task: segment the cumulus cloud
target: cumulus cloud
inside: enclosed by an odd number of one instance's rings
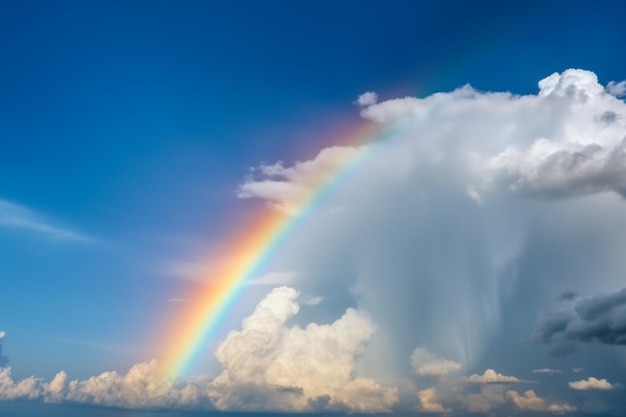
[[[12,378],[11,368],[0,368],[0,400],[32,400],[57,403],[66,402],[83,403],[102,406],[128,408],[166,408],[170,407],[185,408],[197,406],[207,406],[209,402],[206,392],[208,385],[207,380],[200,383],[176,383],[172,380],[165,377],[159,370],[157,362],[153,361],[133,365],[126,374],[119,374],[115,372],[105,372],[99,375],[91,377],[85,380],[73,380],[68,383],[68,375],[63,371],[58,372],[49,382],[45,382],[42,378],[30,377],[17,381]]]
[[[626,197],[626,139],[608,147],[593,143],[582,145],[573,145],[567,148],[562,145],[546,139],[539,139],[525,149],[509,148],[489,161],[496,171],[501,171],[501,175],[508,178],[510,188],[515,191],[528,192],[551,198],[558,198],[589,194],[607,191],[618,192],[622,197]],[[610,112],[601,117],[610,118]]]
[[[298,292],[288,286],[275,289],[259,303],[254,312],[243,321],[241,330],[231,332],[216,351],[216,356],[223,369],[222,373],[212,381],[210,395],[216,407],[220,409],[294,411],[303,411],[327,409],[355,412],[389,412],[398,400],[397,389],[382,386],[372,379],[355,376],[355,361],[376,328],[367,316],[354,309],[348,309],[343,316],[331,324],[321,325],[313,323],[303,328],[297,326],[287,327],[284,323],[299,312]]]
[[[420,404],[419,410],[426,413],[448,413],[452,410],[446,408],[441,404],[439,399],[435,388],[428,388],[418,392],[418,397]]]
[[[558,413],[568,413],[575,412],[577,408],[567,403],[548,402],[544,399],[536,395],[536,393],[532,390],[528,390],[521,395],[517,392],[512,390],[507,392],[507,396],[519,410],[528,411]]]
[[[482,374],[474,374],[466,378],[465,380],[470,383],[489,384],[504,384],[519,383],[528,382],[530,381],[525,381],[513,376],[507,376],[497,372],[492,369],[488,369]]]
[[[569,382],[568,386],[575,390],[611,390],[615,388],[615,385],[611,384],[605,379],[598,379],[594,377],[589,377],[588,379],[584,380]]]
[[[461,369],[461,364],[449,360],[443,359],[425,349],[418,347],[411,355],[410,359],[413,369],[417,375],[430,376],[443,376],[457,372]]]
[[[197,384],[186,384],[177,387],[171,378],[166,378],[160,370],[157,361],[152,361],[140,363],[132,366],[126,374],[119,374],[115,372],[105,372],[82,381],[74,380],[68,384],[65,401],[126,408],[149,408],[158,407],[162,408],[175,407],[187,407],[200,405],[203,396]]]
[[[41,378],[31,376],[18,381],[13,380],[11,367],[0,368],[0,400],[41,400],[47,402],[59,402],[63,400],[63,392],[65,385],[67,375],[62,371],[56,374],[51,381],[47,383]]]
[[[572,350],[576,343],[589,343],[593,342],[610,345],[626,345],[626,288],[616,292],[578,299],[572,307],[542,314],[538,322],[535,332],[540,341],[555,345],[558,352],[567,352]]]
[[[41,215],[23,206],[10,202],[6,200],[0,199],[0,226],[9,229],[18,229],[30,231],[42,234],[52,238],[60,240],[85,242],[87,243],[94,242],[94,239],[77,232],[54,225],[47,220]]]
[[[377,93],[370,91],[360,94],[355,103],[356,104],[362,107],[366,107],[374,104],[378,101],[378,97]]]

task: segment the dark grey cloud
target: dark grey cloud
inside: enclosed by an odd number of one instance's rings
[[[573,300],[578,297],[578,295],[575,291],[567,290],[560,294],[559,299],[561,301],[569,301]]]
[[[572,309],[546,313],[539,319],[535,330],[537,338],[544,343],[553,345],[555,353],[568,353],[573,350],[577,343],[597,343],[609,345],[626,345],[626,288],[619,291],[580,299],[575,302]]]

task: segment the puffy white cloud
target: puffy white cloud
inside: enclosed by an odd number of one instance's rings
[[[46,383],[43,379],[32,376],[18,381],[13,380],[12,375],[12,371],[10,367],[0,368],[0,400],[42,400],[46,402],[59,402],[63,400],[63,392],[65,385],[67,374],[62,371],[56,374],[50,382]]]
[[[223,369],[222,373],[212,381],[210,395],[216,407],[220,409],[299,411],[326,409],[356,412],[388,412],[398,401],[397,389],[382,386],[372,379],[355,377],[355,360],[376,328],[368,318],[357,310],[348,309],[342,317],[329,325],[310,324],[304,328],[285,326],[286,321],[299,312],[298,292],[292,288],[281,287],[275,289],[259,303],[254,312],[242,322],[242,330],[231,332],[217,350],[216,355]]]
[[[0,399],[4,400],[27,399],[35,399],[40,397],[43,392],[43,382],[40,378],[31,377],[18,381],[13,381],[11,373],[11,367],[0,368]]]
[[[81,381],[75,379],[68,384],[65,401],[126,408],[169,407],[187,407],[201,405],[203,397],[206,403],[206,394],[202,388],[202,384],[190,383],[176,384],[171,378],[167,378],[161,371],[156,360],[140,363],[131,367],[126,374],[119,374],[115,372],[106,372]]]
[[[567,403],[548,402],[544,399],[536,395],[536,393],[532,390],[528,390],[521,395],[517,392],[512,390],[507,392],[507,396],[518,409],[528,411],[559,413],[570,413],[576,411],[577,408]]]
[[[555,197],[594,193],[610,190],[623,194],[625,190],[624,175],[625,158],[624,131],[626,120],[626,104],[605,92],[593,72],[571,69],[560,74],[555,73],[539,82],[540,90],[538,95],[521,97],[506,93],[480,93],[467,86],[450,93],[438,93],[424,99],[410,98],[390,100],[371,105],[363,110],[364,117],[389,125],[401,119],[402,124],[393,128],[406,130],[414,148],[407,146],[404,151],[415,151],[417,146],[434,151],[432,157],[455,156],[438,162],[464,164],[471,174],[467,179],[484,180],[467,184],[473,199],[479,199],[479,190],[494,182],[502,181],[515,191],[524,191]],[[333,169],[356,149],[336,147],[323,150],[314,160],[296,163],[289,167],[280,162],[272,165],[264,165],[255,170],[261,178],[249,177],[240,190],[240,197],[259,197],[281,204],[302,198],[313,178],[319,177],[325,169]],[[443,130],[439,123],[446,123],[449,128]],[[490,132],[478,126],[481,122]]]
[[[502,384],[517,383],[528,382],[513,376],[507,376],[497,372],[492,369],[488,369],[482,374],[474,374],[466,378],[465,381],[472,383],[489,384]]]
[[[569,382],[568,386],[575,390],[611,390],[615,388],[615,385],[612,384],[605,379],[598,379],[594,377],[589,377],[588,379],[584,380]]]
[[[439,399],[435,388],[428,388],[418,392],[418,398],[420,402],[420,411],[428,413],[448,413],[452,410],[446,408],[441,404]]]
[[[362,107],[366,107],[374,104],[378,101],[378,97],[377,93],[370,91],[360,94],[355,103],[356,104]]]
[[[67,378],[67,374],[63,371],[59,371],[55,376],[45,387],[44,401],[49,402],[61,402],[64,398],[64,391],[66,384]]]
[[[461,369],[461,364],[449,360],[443,359],[425,349],[419,347],[415,349],[410,358],[411,364],[416,374],[426,376],[443,376],[457,372]]]

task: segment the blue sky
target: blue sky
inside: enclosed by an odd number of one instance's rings
[[[33,375],[49,380],[60,370],[79,380],[111,370],[123,373],[132,365],[156,357],[163,335],[163,324],[181,305],[167,301],[182,296],[189,283],[175,271],[204,262],[237,222],[266,201],[283,203],[290,197],[271,195],[254,184],[268,178],[246,178],[251,167],[269,166],[275,162],[317,161],[318,152],[342,141],[343,128],[390,117],[382,106],[363,118],[354,100],[365,91],[376,91],[379,102],[410,96],[422,98],[470,84],[478,91],[508,91],[521,95],[537,95],[537,81],[572,67],[595,72],[600,86],[626,79],[626,63],[621,53],[626,32],[622,2],[530,1],[514,5],[500,2],[275,1],[186,1],[74,2],[0,1],[0,307],[1,355],[6,355],[15,381]],[[524,225],[502,224],[493,228],[528,228],[515,271],[543,278],[581,268],[570,257],[582,252],[606,267],[606,282],[586,285],[567,282],[538,294],[533,280],[516,279],[508,291],[519,310],[502,312],[505,330],[484,336],[483,352],[524,349],[534,329],[552,342],[553,335],[534,319],[550,309],[543,300],[570,289],[582,299],[620,291],[620,261],[593,251],[593,243],[609,252],[618,250],[620,240],[603,224],[592,230],[550,223],[550,216],[567,217],[531,204],[510,205],[507,199],[493,217],[513,213],[536,220]],[[360,263],[362,254],[343,252],[344,247],[358,247],[367,237],[343,241],[334,257],[326,254],[333,223],[317,213],[266,272],[298,271],[297,291],[326,299],[318,310],[302,308],[299,318],[288,323],[333,322],[350,306],[365,310],[380,329],[399,319],[375,315],[383,309],[371,301],[366,277],[333,286],[318,276],[360,275],[361,268],[391,276],[415,271],[396,257],[423,244],[416,236],[430,233],[428,228],[390,226],[379,232],[381,240],[400,245],[395,254],[366,257],[371,261]],[[594,367],[613,376],[624,370],[624,359],[593,360],[593,355],[566,358],[554,366],[548,348],[528,348],[527,366]],[[257,285],[244,295],[212,344],[213,350],[272,288]],[[365,230],[373,223],[387,224],[392,217],[420,224],[395,206],[379,206],[365,199],[373,211],[360,212],[350,230]],[[522,370],[495,353],[493,365],[478,358],[471,365],[444,348],[434,355],[462,363],[469,375],[500,365],[506,375]],[[376,179],[364,175],[377,169],[366,165],[329,204],[358,200],[361,179],[376,187]],[[381,370],[370,363],[385,343],[373,339],[356,372],[372,378]],[[604,202],[604,194],[580,206],[619,219],[619,201]],[[407,365],[418,340],[406,341],[391,369]],[[400,184],[382,186],[380,199],[407,205],[390,193],[406,193]],[[196,373],[220,371],[210,351]],[[593,181],[582,188],[620,194],[620,188]],[[610,397],[587,401],[605,404],[608,413],[626,405]],[[250,185],[254,199],[236,198],[242,184]],[[563,190],[545,190],[524,176],[535,191],[571,196]],[[439,213],[456,204],[455,198],[441,195],[442,202]],[[625,358],[622,346],[612,347],[611,358]],[[571,404],[582,400],[570,399],[557,390],[554,395]],[[467,239],[483,232],[467,227]],[[443,241],[441,257],[451,248],[450,241]],[[423,307],[405,315],[436,311]],[[534,233],[542,224],[553,233]],[[588,351],[602,353],[600,342]],[[297,183],[298,179],[284,176],[281,181]],[[398,288],[409,284],[398,278]]]

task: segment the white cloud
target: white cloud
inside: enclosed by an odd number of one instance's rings
[[[311,161],[298,162],[292,166],[286,166],[281,162],[269,165],[265,165],[252,169],[251,174],[239,188],[238,194],[239,198],[262,198],[268,201],[271,206],[287,213],[295,214],[302,204],[308,200],[312,191],[331,179],[337,170],[350,160],[359,149],[352,147],[336,146],[324,149]]]
[[[59,371],[55,376],[50,382],[46,385],[45,390],[46,391],[44,399],[47,402],[55,402],[55,403],[63,401],[64,397],[63,398],[64,391],[66,384],[67,378],[67,374],[63,371]]]
[[[482,374],[474,374],[466,378],[465,380],[470,383],[491,384],[498,384],[519,383],[528,382],[530,381],[525,381],[513,376],[507,376],[497,372],[492,369],[488,369]]]
[[[532,370],[533,373],[550,374],[554,374],[561,373],[562,371],[557,369],[543,368],[539,368],[541,369],[536,369]]]
[[[287,286],[275,289],[259,303],[254,312],[244,320],[240,331],[232,331],[218,348],[216,355],[224,371],[211,383],[210,396],[217,408],[227,410],[254,410],[301,411],[325,409],[355,412],[388,412],[398,400],[397,389],[383,387],[374,380],[355,376],[355,360],[376,328],[365,315],[356,310],[348,309],[340,319],[329,325],[310,324],[303,329],[297,326],[286,327],[285,322],[299,312],[298,293]]]
[[[479,366],[486,344],[499,334],[517,330],[500,328],[501,311],[519,303],[514,294],[522,287],[537,291],[536,303],[569,288],[582,294],[591,286],[589,274],[592,269],[603,288],[615,283],[625,261],[612,249],[626,243],[613,226],[619,223],[626,186],[626,103],[608,94],[592,72],[569,69],[561,74],[552,74],[539,83],[539,93],[521,96],[506,92],[480,92],[468,86],[422,98],[408,97],[378,102],[361,110],[363,117],[381,123],[379,135],[361,146],[326,148],[308,161],[271,163],[255,168],[239,189],[239,197],[256,198],[295,215],[299,206],[350,161],[335,187],[316,201],[316,210],[309,211],[290,244],[277,253],[271,268],[278,270],[296,270],[303,274],[297,282],[304,292],[326,296],[340,287],[380,324],[361,362],[370,369],[388,368],[397,373],[408,372],[406,361],[416,346],[426,346],[437,356],[453,359],[464,367]],[[592,235],[607,250],[595,252],[581,249]],[[540,267],[537,258],[544,249],[551,261]],[[529,318],[536,313],[534,301],[523,306]],[[573,267],[584,255],[586,268]],[[332,207],[342,207],[341,212],[331,212]]]
[[[575,390],[611,390],[615,388],[615,385],[611,384],[605,379],[598,379],[594,377],[589,377],[588,379],[584,380],[569,382],[568,386]]]
[[[172,380],[165,377],[159,370],[157,362],[153,361],[133,365],[126,374],[121,375],[116,372],[105,372],[82,381],[76,380],[67,383],[67,375],[64,371],[60,371],[47,383],[42,378],[30,377],[18,381],[14,381],[11,374],[11,368],[0,368],[0,400],[32,400],[57,403],[64,402],[83,403],[111,407],[134,408],[186,408],[202,406],[209,407],[209,401],[206,393],[208,385],[208,381],[199,381],[186,383],[182,382],[176,383]]]
[[[0,400],[42,400],[46,402],[60,402],[63,398],[63,390],[65,386],[66,376],[65,372],[61,371],[47,384],[42,378],[37,378],[32,376],[15,382],[12,377],[12,371],[10,367],[5,368],[0,368]]]
[[[449,374],[458,372],[461,368],[461,364],[449,360],[443,359],[425,349],[419,347],[415,349],[410,358],[411,364],[416,374],[424,376],[444,376]]]
[[[448,413],[452,410],[446,408],[441,404],[439,399],[435,388],[428,388],[418,392],[418,397],[420,404],[419,410],[426,413]]]
[[[507,396],[518,409],[527,411],[559,413],[570,413],[576,411],[576,407],[566,403],[548,402],[544,399],[537,396],[533,390],[528,390],[521,395],[517,392],[512,390],[507,392]]]
[[[127,408],[142,408],[182,406],[186,407],[198,405],[202,396],[199,388],[191,384],[187,384],[181,387],[175,386],[173,380],[164,376],[160,370],[156,361],[152,361],[133,365],[126,374],[121,375],[116,372],[105,372],[82,381],[74,380],[69,383],[67,388],[66,401]]]
[[[0,200],[0,227],[11,229],[21,229],[39,233],[58,240],[77,241],[89,243],[93,243],[95,240],[89,237],[74,231],[57,226],[44,219],[41,215],[23,206],[1,199]]]
[[[20,381],[13,381],[11,373],[11,367],[0,368],[0,399],[3,400],[30,399],[35,399],[40,397],[43,392],[43,381],[40,379],[32,377],[27,378]]]
[[[607,85],[606,90],[608,93],[616,97],[621,97],[625,95],[626,93],[626,81],[617,82],[613,81],[610,81]]]
[[[360,94],[355,103],[360,106],[362,107],[366,107],[374,104],[378,101],[378,97],[377,93],[370,91]]]

